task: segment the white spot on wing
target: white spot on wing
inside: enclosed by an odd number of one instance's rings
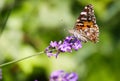
[[[81,18],[81,20],[87,20],[87,18]]]
[[[78,22],[81,20],[77,19],[77,23]]]
[[[82,23],[78,23],[77,25],[84,25]]]
[[[87,13],[85,12],[81,12],[81,15],[87,15]]]
[[[87,7],[84,8],[87,9]]]

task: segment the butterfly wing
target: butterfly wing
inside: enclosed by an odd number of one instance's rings
[[[77,20],[73,29],[73,30],[70,31],[70,33],[71,33],[76,37],[78,37],[81,41],[85,42],[90,41],[94,42],[98,42],[99,30],[99,29],[96,23],[96,19],[94,13],[93,7],[90,3],[89,5],[85,6],[84,10],[80,13],[80,15]]]

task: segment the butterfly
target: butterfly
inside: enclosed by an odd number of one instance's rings
[[[89,4],[90,5],[85,6],[83,10],[80,14],[80,15],[76,21],[76,22],[73,29],[68,31],[70,32],[68,33],[70,33],[81,40],[82,42],[86,42],[90,41],[95,43],[98,42],[99,32],[99,28],[97,24],[96,23],[96,18],[94,14],[94,12],[93,5]]]

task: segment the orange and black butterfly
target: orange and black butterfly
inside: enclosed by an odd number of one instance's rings
[[[98,42],[99,33],[99,29],[97,24],[96,23],[96,18],[94,14],[93,6],[90,4],[86,6],[85,5],[84,9],[80,14],[80,15],[77,20],[73,29],[68,31],[70,32],[70,33],[74,35],[74,36],[78,38],[83,42],[91,41],[92,42],[96,42],[94,43]]]

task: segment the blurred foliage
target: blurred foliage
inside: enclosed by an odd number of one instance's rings
[[[0,64],[8,62],[13,60],[22,58],[36,53],[42,51],[48,46],[50,41],[54,40],[58,41],[64,39],[68,34],[67,30],[72,28],[73,27],[77,17],[78,17],[80,12],[81,12],[85,5],[90,4],[94,6],[95,13],[100,30],[100,36],[99,43],[95,44],[94,44],[90,42],[83,44],[83,48],[70,54],[68,53],[60,54],[58,58],[57,59],[53,58],[48,58],[46,55],[42,54],[39,56],[33,57],[15,64],[10,65],[2,68],[3,79],[0,81],[35,81],[33,80],[37,79],[40,81],[48,81],[49,76],[52,71],[61,69],[64,70],[69,71],[67,72],[73,71],[77,72],[79,75],[79,81],[120,81],[120,31],[120,14],[120,0],[0,0],[0,56]]]

